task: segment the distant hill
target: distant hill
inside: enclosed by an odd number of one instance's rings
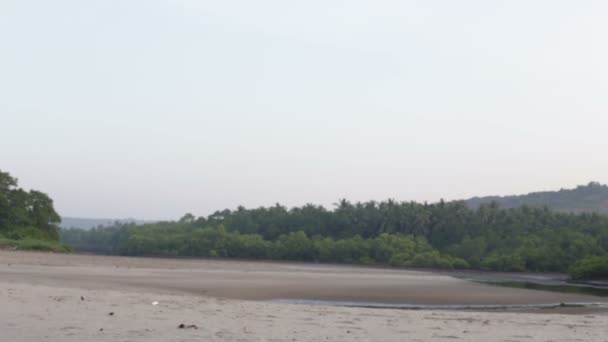
[[[502,208],[513,208],[525,205],[533,207],[547,207],[559,211],[579,213],[582,212],[595,212],[608,214],[608,186],[596,182],[592,182],[587,185],[582,185],[572,189],[563,189],[556,191],[535,192],[524,195],[476,197],[466,200],[467,205],[472,208],[476,208],[483,204],[495,202]]]
[[[104,227],[111,226],[117,222],[124,223],[137,223],[135,224],[152,223],[156,221],[150,221],[138,220],[130,218],[124,219],[103,219],[83,218],[65,217],[61,218],[60,228],[67,229],[71,228],[86,229],[91,229],[95,227],[104,226]]]

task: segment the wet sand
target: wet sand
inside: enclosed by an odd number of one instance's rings
[[[282,303],[267,301],[274,298],[345,300],[400,303],[498,303],[595,302],[603,300],[599,297],[487,286],[433,273],[369,268],[280,263],[109,257],[0,251],[0,340],[13,341],[306,341],[428,341],[455,340],[482,341],[605,341],[608,316],[604,311],[566,314],[558,313],[490,312],[377,309]],[[180,324],[197,326],[180,330]]]
[[[459,279],[446,275],[417,271],[326,265],[288,263],[140,258],[29,253],[0,251],[0,277],[6,281],[97,290],[142,290],[160,293],[205,295],[220,298],[255,300],[296,299],[376,302],[380,303],[435,304],[504,305],[566,303],[590,303],[604,301],[601,297],[490,286]]]

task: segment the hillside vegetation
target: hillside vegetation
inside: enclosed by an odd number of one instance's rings
[[[60,228],[65,229],[75,228],[82,229],[88,229],[102,227],[106,227],[111,226],[117,224],[128,224],[133,223],[137,224],[152,223],[157,221],[149,221],[139,220],[131,218],[118,219],[102,218],[87,218],[67,217],[63,216],[59,225]]]
[[[465,202],[472,208],[477,208],[483,204],[497,203],[501,208],[516,208],[525,205],[533,207],[547,207],[558,211],[578,213],[585,212],[594,212],[608,214],[608,186],[596,182],[592,182],[587,185],[581,185],[574,189],[562,189],[558,191],[535,192],[524,195],[476,197],[470,199]]]
[[[280,205],[265,208],[228,210],[219,211],[207,217],[198,217],[188,214],[178,221],[139,225],[128,224],[88,231],[67,229],[62,235],[62,241],[79,249],[109,254],[212,257],[376,264],[411,267],[466,268],[506,271],[572,271],[575,267],[577,278],[585,278],[588,273],[596,278],[608,276],[601,271],[608,251],[608,217],[594,213],[573,214],[554,211],[544,208],[521,207],[512,209],[502,209],[495,204],[483,205],[471,210],[464,202],[441,202],[432,204],[394,201],[352,203],[342,199],[332,211],[321,206],[309,205],[289,209]]]
[[[0,248],[5,248],[67,252],[69,248],[59,243],[59,233],[57,225],[60,219],[53,206],[53,201],[44,193],[34,190],[27,191],[18,187],[17,179],[13,178],[10,174],[0,170]]]

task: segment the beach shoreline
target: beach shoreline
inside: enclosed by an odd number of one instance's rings
[[[600,297],[582,294],[552,292],[490,286],[457,278],[444,273],[424,271],[294,263],[278,263],[246,261],[147,258],[25,252],[0,251],[0,274],[3,278],[25,283],[89,289],[134,289],[160,293],[204,295],[219,298],[253,300],[291,299],[430,305],[513,305],[608,302]]]
[[[0,251],[0,333],[8,341],[189,341],[422,341],[436,340],[497,341],[604,341],[608,317],[606,311],[572,311],[528,312],[433,310],[407,310],[340,306],[272,301],[289,293],[291,298],[324,297],[334,300],[359,294],[357,298],[386,298],[398,303],[420,296],[428,302],[423,290],[436,295],[433,301],[466,299],[471,302],[487,303],[492,297],[498,302],[513,303],[531,300],[535,302],[588,300],[595,301],[596,297],[487,286],[447,276],[424,272],[291,264],[109,257]],[[385,297],[379,295],[384,290]]]

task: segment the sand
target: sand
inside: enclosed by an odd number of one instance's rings
[[[487,312],[356,308],[272,302],[268,299],[283,298],[380,301],[398,303],[521,303],[598,302],[603,298],[481,285],[435,273],[352,267],[230,261],[184,260],[88,256],[0,251],[0,341],[337,341],[414,341],[445,340],[492,341],[608,341],[608,316],[604,311],[569,314],[542,312]],[[179,329],[180,324],[197,326],[193,328]]]

